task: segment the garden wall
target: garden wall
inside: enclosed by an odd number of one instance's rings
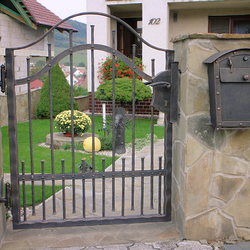
[[[151,115],[151,104],[152,98],[141,101],[137,101],[135,107],[135,112],[138,116],[138,114],[147,116],[150,115]],[[123,106],[122,106],[120,102],[116,102],[116,107],[124,107],[126,109],[126,113],[128,114],[132,114],[132,103],[128,102],[123,103]],[[102,113],[102,102],[99,100],[95,98],[95,113]],[[111,114],[113,113],[112,102],[113,101],[106,101],[106,112]],[[91,114],[92,110],[92,93],[89,93],[89,111]],[[154,111],[154,115],[158,116],[159,114],[159,110],[158,112],[155,108]]]
[[[78,103],[79,109],[79,111],[83,111],[81,112],[88,110],[89,108],[89,96],[80,96],[78,97],[74,97],[74,100]]]
[[[17,122],[24,122],[28,121],[28,102],[27,93],[23,93],[21,94],[17,94],[16,99],[16,103],[17,103],[16,107],[17,111]],[[0,95],[0,126],[7,126],[8,124],[8,115],[7,100],[7,96],[5,95]],[[32,119],[36,119],[36,106],[40,99],[40,97],[41,89],[36,89],[31,91],[31,107]],[[79,96],[81,97],[76,97],[74,98],[78,104],[79,105],[79,109],[80,111],[84,111],[88,110],[89,106],[89,97],[87,96]]]
[[[217,130],[211,125],[207,65],[203,64],[204,59],[222,50],[250,47],[250,35],[244,35],[190,34],[174,39],[175,60],[180,62],[179,68],[181,68],[179,100],[180,115],[177,123],[173,128],[173,167],[172,190],[172,218],[183,236],[188,239],[208,239],[227,238],[232,235],[240,237],[250,234],[250,160],[250,130]]]
[[[17,123],[18,122],[24,122],[28,121],[29,117],[28,116],[28,100],[27,93],[23,93],[21,94],[17,94],[16,99],[17,106],[16,104]],[[7,126],[8,124],[8,115],[7,100],[7,96],[0,96],[0,126]],[[36,119],[36,106],[40,99],[40,95],[41,89],[31,90],[31,105],[32,119]]]

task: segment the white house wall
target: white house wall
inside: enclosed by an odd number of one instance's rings
[[[225,8],[227,9],[180,9],[176,10],[174,9],[170,10],[169,35],[170,40],[175,37],[178,36],[188,33],[207,33],[208,31],[208,18],[209,16],[236,15],[244,15],[249,14],[249,9],[231,9]],[[178,22],[174,23],[172,20],[174,11],[178,13]],[[169,43],[169,48],[173,48],[172,42]],[[250,1],[249,4],[250,6]]]
[[[110,22],[111,22],[109,18],[101,16],[96,16],[92,15],[94,16],[87,16],[87,43],[91,43],[91,29],[90,25],[94,25],[95,26],[94,31],[94,43],[99,44],[109,45],[110,44],[111,36],[111,31]],[[108,13],[109,15],[109,10],[107,6],[105,1],[87,1],[86,5],[87,9],[87,11],[91,11]],[[94,63],[95,75],[95,91],[98,86],[99,86],[99,82],[97,78],[98,63],[100,62],[100,59],[105,58],[109,55],[108,54],[100,51],[95,51],[94,54],[94,59],[95,65]],[[89,50],[87,54],[88,62],[88,90],[91,91],[91,53]]]
[[[125,7],[124,13],[118,12],[120,16],[129,17],[129,11],[133,12],[133,4],[142,4],[142,35],[145,40],[158,47],[172,49],[173,47],[171,40],[174,37],[188,33],[208,33],[208,17],[215,15],[240,15],[249,14],[249,0],[240,0],[236,1],[230,0],[202,0],[198,1],[188,0],[140,0],[142,1],[134,0],[115,1],[109,0],[87,0],[87,11],[94,11],[108,13],[109,15],[111,9],[115,7],[121,11],[121,6]],[[90,43],[90,24],[95,24],[95,43],[107,44],[107,45],[111,46],[111,31],[112,29],[116,30],[116,22],[104,17],[89,16],[87,20],[88,29],[87,30],[88,43]],[[156,51],[143,44],[143,64],[146,65],[146,73],[151,74],[151,59],[154,58],[156,62],[155,71],[157,73],[165,69],[165,56],[164,52]],[[106,57],[106,53],[95,51],[95,90],[99,84],[97,77],[98,63],[101,59]],[[88,82],[89,90],[91,90],[91,67],[90,52],[88,52]],[[149,24],[149,20],[153,18],[161,18],[159,25],[153,25]],[[173,12],[178,12],[178,22],[173,23]],[[129,5],[131,6],[130,10],[124,6]]]

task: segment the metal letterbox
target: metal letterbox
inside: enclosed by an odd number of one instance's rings
[[[233,128],[233,129],[250,127],[250,53],[250,49],[243,48],[245,49],[228,50],[217,53],[205,60],[204,63],[208,65],[209,90],[210,100],[211,123],[218,129],[228,129]]]

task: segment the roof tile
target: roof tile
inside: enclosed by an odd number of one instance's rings
[[[41,25],[45,26],[52,27],[61,21],[63,19],[61,19],[48,9],[41,4],[35,0],[22,0],[23,3],[26,7],[32,16],[34,20],[37,25]],[[72,27],[72,26],[65,22],[58,27],[64,30],[69,30],[73,29],[74,31],[78,31]]]

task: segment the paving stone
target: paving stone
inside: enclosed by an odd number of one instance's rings
[[[177,245],[178,241],[171,241],[167,242],[160,242],[152,243],[152,245],[154,249],[167,250],[171,250],[177,247]]]
[[[132,246],[127,248],[130,250],[152,250],[154,249],[152,245],[140,243],[136,243]]]
[[[239,246],[235,245],[225,245],[223,246],[224,250],[242,250]],[[249,248],[247,249],[249,250]]]
[[[243,250],[249,250],[250,248],[250,242],[241,242],[236,245],[238,246]]]

